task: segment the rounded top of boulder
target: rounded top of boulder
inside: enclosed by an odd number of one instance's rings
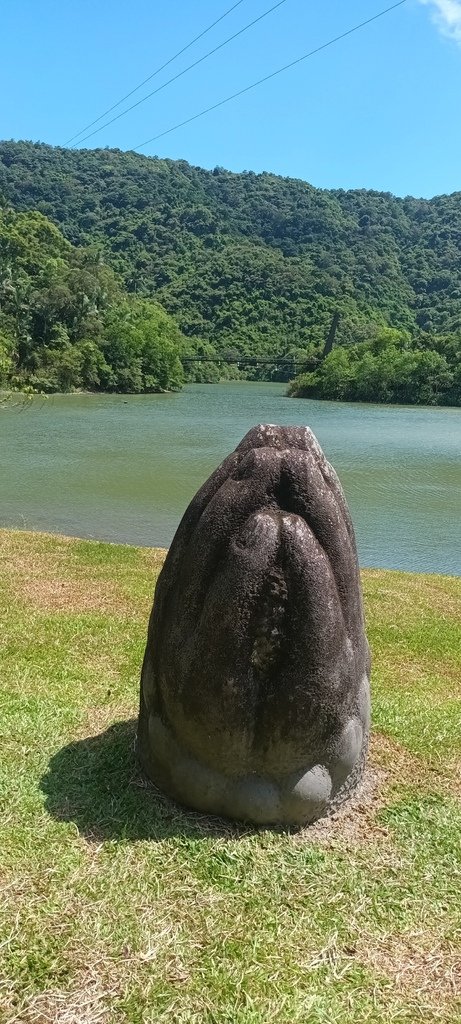
[[[288,425],[284,426],[270,423],[259,423],[249,430],[237,447],[236,451],[244,451],[254,447],[270,447],[280,450],[292,448],[307,450],[314,447],[323,457],[323,452],[312,430],[307,426]]]

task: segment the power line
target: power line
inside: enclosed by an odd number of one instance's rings
[[[286,65],[240,90],[183,121],[139,144],[133,148],[134,152],[151,143],[187,125],[201,117],[217,109],[288,70],[368,25],[406,3],[406,0],[398,0],[398,2],[351,28]]]
[[[161,85],[102,125],[80,139],[76,145],[80,145],[84,142],[110,125],[140,105],[153,96],[159,93],[169,85],[177,80],[211,56],[233,41],[285,3],[288,0],[277,0],[279,1],[259,16],[219,44]]]
[[[100,121],[133,95],[146,84],[177,59],[223,20],[239,6],[245,1],[243,0],[239,0],[224,12],[221,16],[208,26],[185,46],[133,89],[100,115],[100,116],[85,126],[78,132],[63,144],[68,145],[81,135]]]

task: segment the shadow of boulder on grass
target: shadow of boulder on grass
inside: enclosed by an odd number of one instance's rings
[[[211,818],[187,811],[156,790],[139,771],[134,752],[136,720],[115,723],[102,733],[69,743],[51,757],[47,770],[40,782],[40,788],[46,797],[45,809],[57,821],[74,822],[81,834],[91,841],[118,840],[138,841],[143,840],[161,841],[178,835],[193,839],[208,838],[219,835],[236,838],[249,830],[218,818]]]

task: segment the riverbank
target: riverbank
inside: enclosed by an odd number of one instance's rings
[[[145,785],[134,763],[133,745],[140,667],[155,582],[165,551],[0,530],[1,709],[3,826],[0,884],[0,999],[2,1024],[71,1021],[81,1024],[137,1024],[142,1021],[247,1024],[338,1021],[351,1024],[423,1021],[445,1024],[459,1018],[455,995],[461,979],[455,893],[461,865],[459,648],[461,643],[461,578],[369,570],[362,572],[368,632],[373,651],[373,732],[369,766],[362,794],[339,818],[296,835],[242,829],[182,810]]]

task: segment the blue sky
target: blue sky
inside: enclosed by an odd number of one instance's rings
[[[207,168],[220,165],[236,171],[250,169],[301,178],[324,188],[371,188],[406,195],[428,196],[461,190],[461,0],[407,0],[403,6],[254,91],[140,150],[145,154],[184,159]],[[232,0],[130,0],[77,0],[2,0],[2,59],[0,67],[0,138],[30,139],[60,145],[109,107],[232,5]],[[385,8],[390,0],[288,0],[279,9],[178,81],[87,141],[84,146],[109,146],[130,149],[294,59]],[[277,0],[243,0],[235,11],[129,102],[135,101],[268,9]]]

